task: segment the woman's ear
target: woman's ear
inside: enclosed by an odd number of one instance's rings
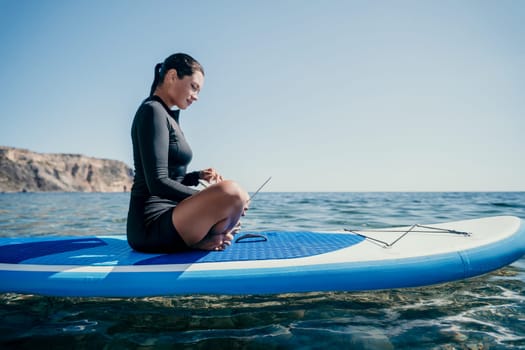
[[[176,80],[180,80],[178,79],[177,70],[174,68],[170,68],[172,69],[169,69],[167,73],[166,73],[168,78],[172,81]]]

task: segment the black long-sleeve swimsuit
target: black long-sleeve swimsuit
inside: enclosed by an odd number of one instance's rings
[[[193,172],[187,173],[187,166],[192,158],[192,151],[179,126],[179,110],[172,111],[159,97],[154,95],[146,99],[139,107],[134,118],[131,132],[135,173],[131,194],[127,223],[127,236],[130,246],[137,250],[154,252],[161,251],[176,251],[181,247],[170,247],[170,245],[183,244],[180,237],[171,237],[178,234],[171,222],[171,212],[178,203],[197,192],[197,190],[188,186],[198,186],[199,172]]]

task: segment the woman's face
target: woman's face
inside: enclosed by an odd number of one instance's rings
[[[171,104],[174,105],[183,110],[189,107],[194,102],[198,100],[198,95],[204,83],[204,76],[200,71],[196,71],[190,76],[185,76],[180,80],[176,74],[176,70],[172,69],[167,73],[167,78],[171,80],[169,85],[168,92],[171,100]]]

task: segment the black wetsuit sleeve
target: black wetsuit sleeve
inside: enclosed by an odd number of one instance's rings
[[[146,184],[151,195],[169,199],[176,201],[180,201],[194,194],[198,191],[170,178],[168,167],[169,131],[168,121],[165,116],[157,111],[151,106],[144,106],[143,112],[147,114],[139,120],[137,136]]]
[[[186,174],[182,182],[181,183],[187,186],[195,186],[199,185],[200,173],[199,171],[194,171],[196,172],[191,172]]]

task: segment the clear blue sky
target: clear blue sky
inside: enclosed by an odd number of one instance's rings
[[[181,115],[181,125],[195,153],[191,170],[212,166],[252,191],[270,175],[274,176],[267,191],[458,191],[525,190],[525,1],[496,0],[492,1],[315,1],[265,1],[21,0],[0,0],[0,144],[42,152],[71,153],[122,160],[132,165],[130,126],[134,112],[149,90],[155,64],[174,52],[187,52],[203,63],[207,77],[199,101]]]

